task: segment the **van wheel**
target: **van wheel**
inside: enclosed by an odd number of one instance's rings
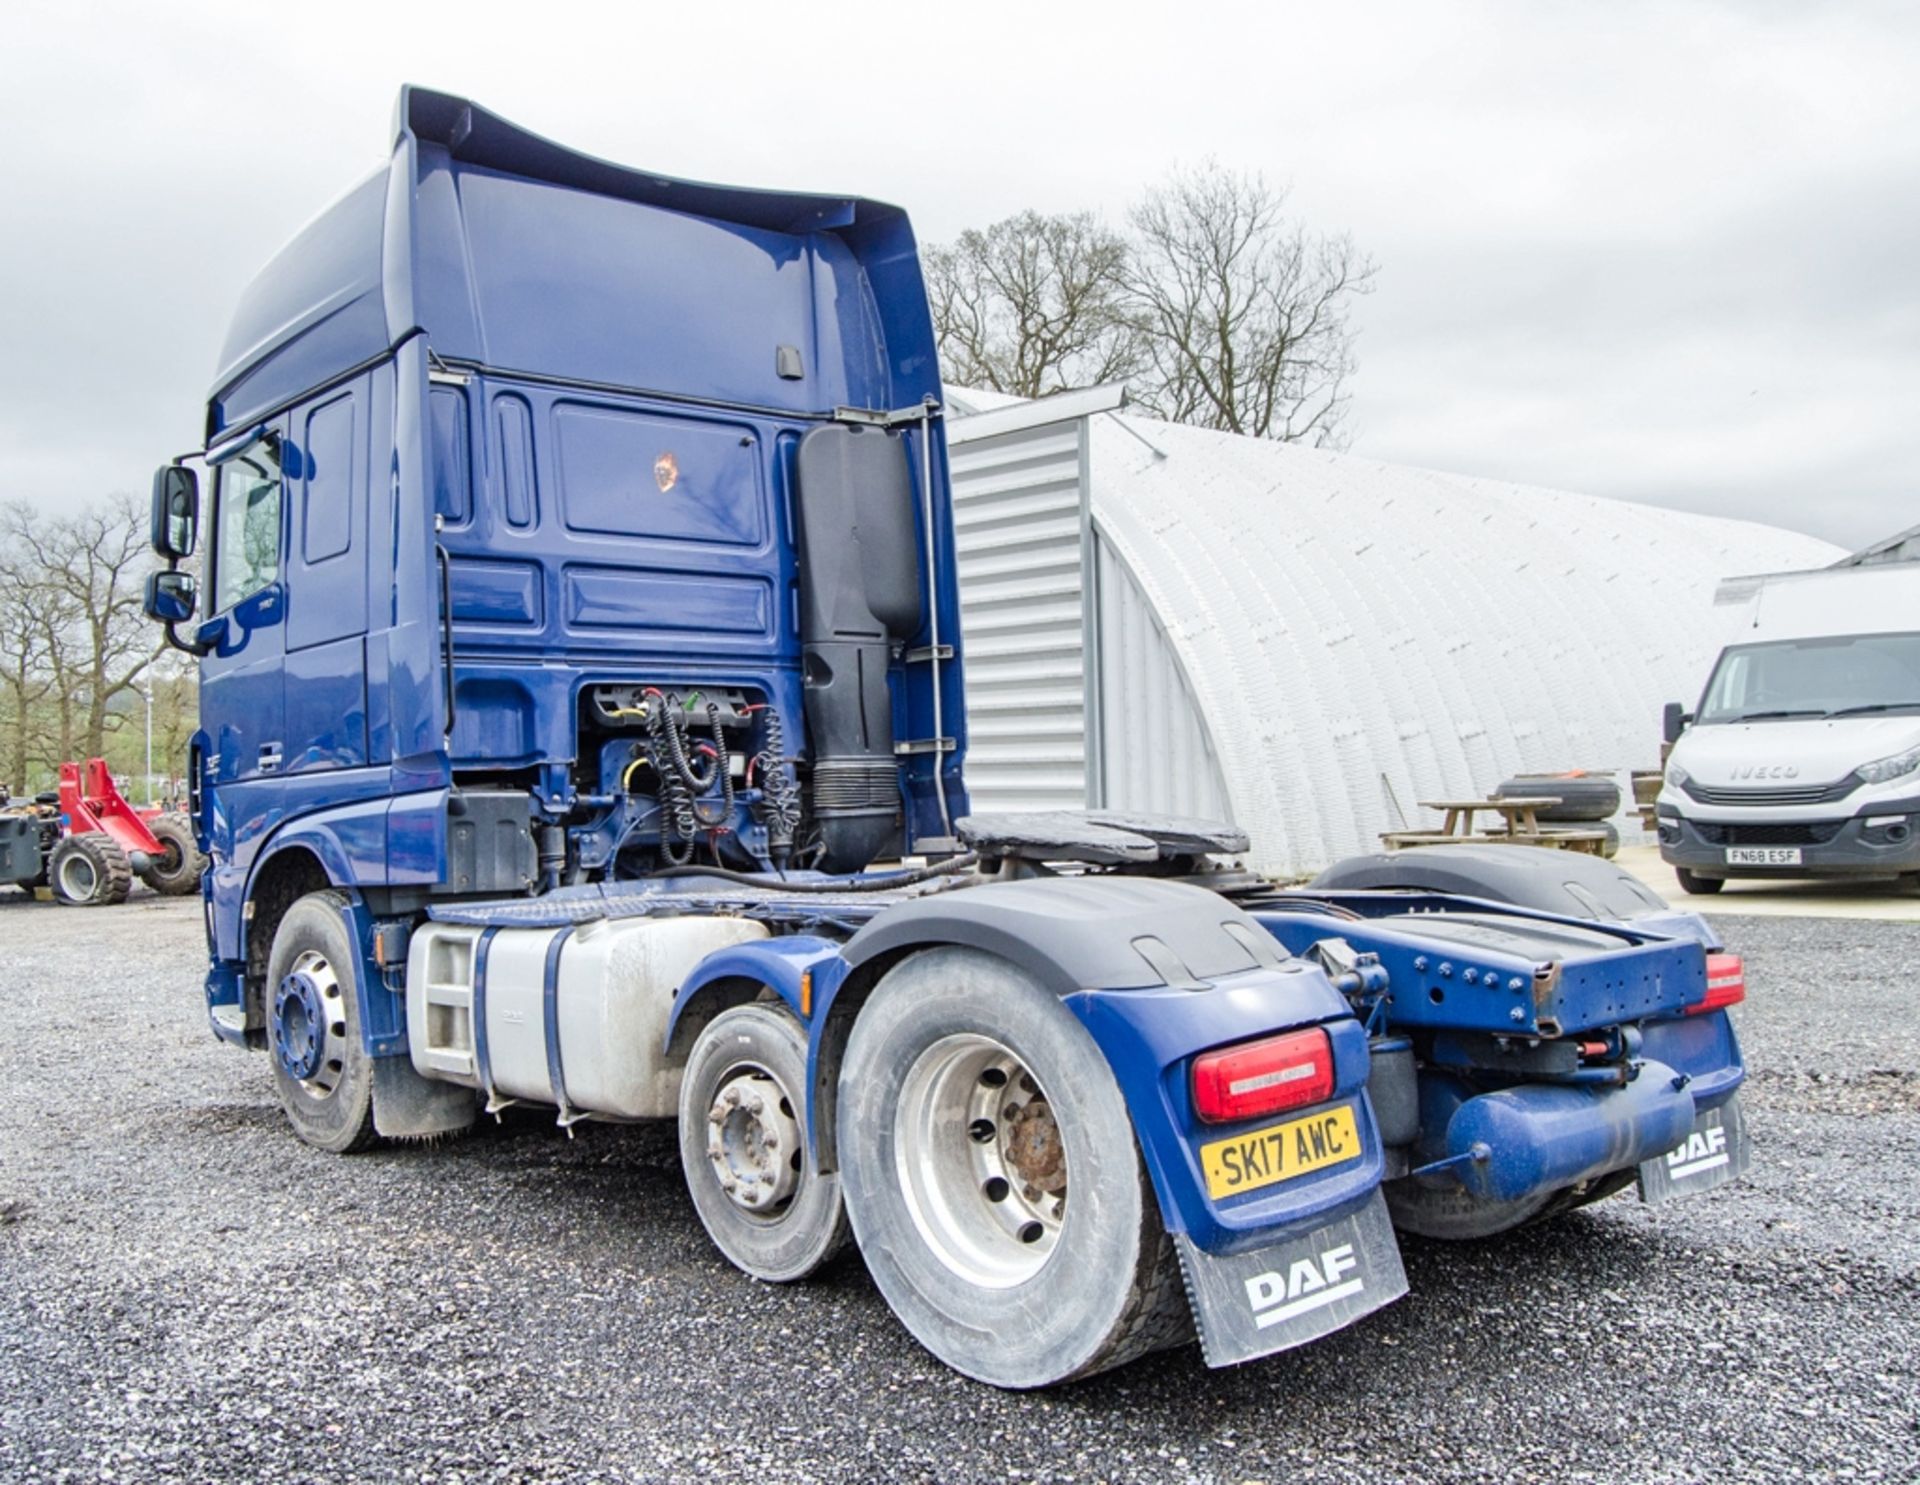
[[[804,1135],[807,1046],[805,1033],[790,1015],[769,1005],[748,1003],[723,1012],[701,1031],[690,1053],[680,1091],[679,1140],[684,1177],[700,1219],[721,1253],[747,1274],[773,1283],[806,1278],[843,1248],[848,1232],[838,1175],[815,1170]]]
[[[1173,1251],[1138,1153],[1124,1099],[1098,1046],[1056,995],[1004,959],[972,949],[941,947],[915,954],[882,977],[853,1027],[838,1081],[837,1147],[849,1217],[873,1280],[905,1327],[942,1362],[971,1377],[1004,1388],[1034,1388],[1083,1377],[1192,1337],[1192,1326]]]
[[[1691,895],[1710,895],[1720,892],[1725,884],[1725,878],[1701,876],[1685,868],[1675,867],[1675,873],[1682,891]]]
[[[334,1153],[353,1153],[375,1144],[372,1101],[373,1061],[365,1051],[358,1019],[358,952],[342,918],[350,900],[337,891],[320,891],[301,897],[288,911],[274,934],[264,995],[269,1048],[278,1096],[297,1135],[306,1143]]]

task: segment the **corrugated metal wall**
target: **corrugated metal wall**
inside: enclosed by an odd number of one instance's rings
[[[1085,420],[1072,417],[984,438],[967,438],[964,419],[949,428],[949,443],[962,608],[969,743],[964,773],[975,810],[1082,809],[1088,797],[1085,637],[1083,447]]]
[[[1098,624],[1100,680],[1098,699],[1106,739],[1105,802],[1109,807],[1219,820],[1232,818],[1224,780],[1207,722],[1151,604],[1125,563],[1096,530]]]
[[[1102,539],[1133,575],[1188,683],[1217,752],[1233,819],[1250,833],[1254,868],[1291,876],[1376,847],[1380,831],[1440,822],[1419,801],[1481,794],[1518,771],[1649,767],[1657,757],[1661,703],[1695,692],[1722,638],[1712,596],[1720,574],[1808,567],[1838,554],[1824,542],[1765,526],[1450,475],[1143,419],[1096,419],[1090,438],[1092,512]],[[1109,732],[1109,775],[1129,770],[1130,736]]]

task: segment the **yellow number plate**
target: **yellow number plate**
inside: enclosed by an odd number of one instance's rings
[[[1360,1156],[1362,1150],[1351,1105],[1343,1106],[1204,1145],[1200,1154],[1210,1196],[1216,1199],[1233,1196],[1289,1180],[1303,1174]]]

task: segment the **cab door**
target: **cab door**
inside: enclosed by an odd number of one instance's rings
[[[287,514],[284,425],[272,424],[214,464],[213,514],[207,587],[212,607],[197,636],[208,648],[201,661],[200,717],[206,741],[207,828],[213,850],[216,896],[240,892],[262,838],[280,818],[283,751],[286,590],[283,575]],[[238,952],[235,945],[221,945],[223,956]]]
[[[324,801],[337,786],[312,776],[368,763],[365,640],[368,628],[367,499],[368,380],[364,375],[292,414],[292,444],[282,470],[288,505],[282,581],[286,594],[284,634],[285,666],[282,775],[308,780],[297,793],[289,785],[288,810]]]

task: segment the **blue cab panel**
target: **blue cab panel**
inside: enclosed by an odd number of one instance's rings
[[[860,198],[720,188],[622,168],[554,145],[461,99],[410,87],[401,93],[387,166],[348,192],[278,253],[240,297],[207,410],[212,561],[205,617],[206,827],[215,850],[214,937],[222,959],[245,953],[248,884],[305,816],[363,802],[369,789],[426,798],[466,778],[522,769],[544,809],[573,808],[583,692],[592,685],[731,686],[776,710],[793,752],[807,757],[795,583],[795,462],[801,439],[845,409],[908,414],[894,433],[914,480],[914,520],[929,560],[920,630],[903,646],[954,650],[936,670],[895,660],[889,679],[896,737],[934,738],[936,712],[951,746],[904,752],[897,763],[908,850],[966,812],[959,609],[934,340],[912,230],[900,209]],[[442,881],[445,829],[410,809],[405,832],[387,832],[385,862],[340,852],[358,888]],[[245,499],[246,533],[220,552],[217,532]],[[244,567],[258,569],[259,584],[227,581]]]

